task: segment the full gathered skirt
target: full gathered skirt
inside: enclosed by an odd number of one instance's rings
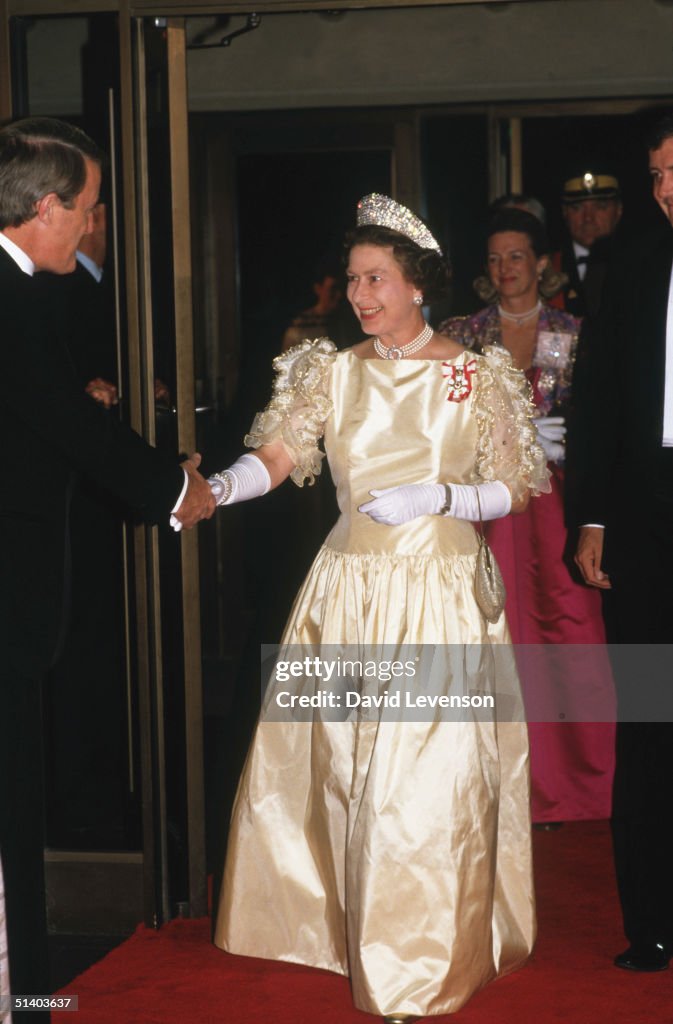
[[[439,1014],[456,1011],[486,982],[523,964],[532,949],[535,927],[529,832],[526,726],[521,721],[367,720],[327,721],[317,713],[312,722],[260,722],[243,774],[234,811],[215,942],[231,952],[303,963],[350,975],[355,1006],[371,1013]],[[509,638],[504,618],[487,627],[473,600],[474,555],[447,557],[350,555],[324,546],[319,553],[291,613],[283,643],[315,652],[348,636],[367,646],[405,644],[412,635],[421,645],[445,636],[448,662],[474,661],[474,681],[482,693],[496,692],[516,708],[518,684],[512,661],[495,656]],[[463,684],[449,666],[443,677],[446,694]]]

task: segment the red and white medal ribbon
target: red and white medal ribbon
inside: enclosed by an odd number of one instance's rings
[[[443,375],[447,380],[448,385],[447,392],[447,401],[461,402],[469,396],[472,390],[472,377],[476,369],[476,360],[472,359],[468,363],[461,365],[455,365],[445,362],[442,363],[443,369]]]

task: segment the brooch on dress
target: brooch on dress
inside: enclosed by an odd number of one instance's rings
[[[469,396],[472,390],[472,377],[476,369],[476,360],[472,359],[467,363],[463,365],[455,365],[445,362],[442,363],[443,368],[443,376],[448,380],[447,401],[461,402]]]

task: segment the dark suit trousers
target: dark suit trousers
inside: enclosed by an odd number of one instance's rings
[[[614,785],[612,827],[616,872],[626,935],[630,943],[673,940],[673,809],[670,803],[670,788],[673,775],[673,664],[656,646],[639,648],[634,645],[657,645],[673,643],[673,501],[658,499],[632,526],[630,534],[616,548],[620,555],[609,569],[613,589],[604,596],[608,640],[617,645],[612,653],[620,719],[617,729],[616,765]]]
[[[11,991],[17,995],[42,995],[50,992],[49,984],[44,872],[44,813],[43,738],[41,708],[41,683],[36,680],[10,675],[5,667],[6,678],[0,678],[0,846],[4,878]],[[49,1013],[36,1011],[13,1013],[13,1020],[49,1021]]]

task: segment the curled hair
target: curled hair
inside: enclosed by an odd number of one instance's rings
[[[10,227],[18,227],[36,216],[36,205],[45,195],[54,192],[65,207],[71,209],[86,182],[86,159],[90,159],[102,167],[104,160],[102,151],[84,132],[72,125],[52,118],[34,117],[15,122],[0,130],[0,230]]]
[[[549,255],[550,247],[544,225],[534,215],[517,208],[503,208],[494,214],[487,228],[487,240],[496,234],[507,232],[515,232],[525,234],[537,259]],[[543,299],[550,299],[564,288],[568,281],[567,275],[557,271],[549,261],[543,269],[538,285],[538,292]],[[473,283],[474,289],[481,300],[488,303],[494,302],[498,294],[488,275],[480,275]]]
[[[541,298],[547,300],[552,298],[564,288],[569,280],[567,275],[555,269],[549,262],[543,269],[538,285],[538,292]],[[484,274],[477,277],[473,282],[474,291],[483,302],[490,304],[497,299],[498,293],[488,276]]]
[[[405,279],[419,289],[423,295],[424,302],[432,303],[444,298],[448,290],[450,278],[450,270],[447,261],[434,249],[423,249],[410,239],[398,232],[388,228],[376,225],[363,225],[354,229],[347,234],[344,244],[344,262],[347,266],[350,251],[357,245],[370,245],[392,249],[393,256],[400,268]]]
[[[545,227],[537,217],[522,209],[511,207],[504,207],[496,212],[489,221],[486,237],[488,239],[497,233],[515,232],[524,234],[528,237],[531,247],[537,258],[548,255],[550,251],[550,247]]]

